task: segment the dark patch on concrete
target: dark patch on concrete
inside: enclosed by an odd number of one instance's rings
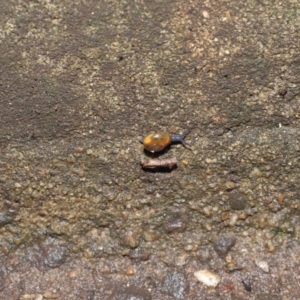
[[[189,288],[189,285],[186,277],[185,274],[176,271],[166,275],[162,284],[161,288],[163,292],[170,295],[176,299],[186,299],[186,294]]]
[[[185,231],[187,224],[187,217],[179,212],[173,212],[175,213],[170,213],[170,214],[166,216],[166,219],[164,223],[164,231],[168,233],[181,232]]]
[[[217,254],[221,257],[225,257],[233,246],[234,246],[236,242],[236,238],[234,235],[230,234],[225,234],[227,235],[222,235],[218,237],[218,238],[215,242],[213,247]]]
[[[242,194],[238,191],[233,191],[229,193],[229,201],[231,209],[236,210],[241,210],[245,209],[247,204],[246,200]]]
[[[14,215],[9,214],[5,213],[0,213],[0,228],[10,223],[12,223],[14,219]]]
[[[36,267],[40,270],[45,270],[59,267],[66,261],[68,254],[67,248],[63,243],[59,242],[59,240],[51,238],[47,238],[47,239],[39,244],[36,244],[32,246],[27,248],[26,254],[23,258],[25,263],[28,262],[32,266]]]
[[[36,65],[29,74],[22,69],[22,60],[19,53],[9,53],[5,47],[10,47],[6,44],[2,44],[0,51],[7,54],[1,63],[3,70],[3,74],[1,77],[1,103],[2,109],[1,116],[0,142],[4,145],[12,141],[21,140],[28,141],[38,139],[52,139],[68,137],[78,126],[81,122],[81,118],[79,112],[82,99],[72,92],[74,85],[72,76],[60,76],[49,78],[50,67]]]
[[[114,291],[110,299],[111,300],[150,300],[152,299],[151,295],[147,290],[139,288],[140,287],[134,286],[127,286],[129,287],[118,288]]]

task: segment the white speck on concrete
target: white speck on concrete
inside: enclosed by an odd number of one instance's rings
[[[264,271],[264,272],[269,273],[269,266],[267,262],[265,261],[256,260],[255,262],[258,267]]]
[[[194,276],[195,276],[197,280],[208,286],[215,287],[220,283],[221,279],[222,278],[218,275],[208,270],[204,269],[196,272],[194,272]]]

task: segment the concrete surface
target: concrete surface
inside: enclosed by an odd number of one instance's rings
[[[0,299],[84,299],[88,300],[203,299],[300,299],[300,254],[299,186],[300,48],[300,2],[296,0],[202,1],[100,1],[0,0],[0,209]],[[170,172],[144,171],[139,162],[149,156],[137,139],[154,130],[165,130],[171,133],[183,133],[188,127],[191,131],[185,140],[193,147],[191,151],[179,145],[172,145],[159,158],[178,158],[178,167]],[[220,281],[216,287],[210,287],[197,280],[193,273],[207,269]]]

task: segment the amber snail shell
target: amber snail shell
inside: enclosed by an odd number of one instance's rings
[[[171,135],[169,133],[161,131],[151,133],[144,138],[143,141],[144,148],[148,151],[153,153],[155,152],[159,152],[163,150],[169,145],[173,142],[176,143],[181,143],[187,148],[189,148],[184,141],[185,136],[187,135],[188,131],[181,135],[177,134]]]
[[[172,138],[171,140],[171,135],[165,132],[159,131],[160,132],[155,132],[148,135],[144,138],[143,142],[144,148],[148,151],[152,152],[152,153],[161,151],[170,144],[171,144]]]

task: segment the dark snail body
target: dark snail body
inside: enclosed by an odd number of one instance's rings
[[[184,144],[184,141],[185,135],[173,134],[175,135],[171,135],[171,142],[176,143],[180,143]]]
[[[184,139],[188,132],[185,133],[181,135],[177,134],[171,135],[166,132],[160,131],[159,132],[155,132],[148,135],[144,138],[143,142],[144,148],[148,151],[153,153],[155,152],[159,152],[165,149],[166,147],[172,143],[182,143],[186,148],[190,148],[185,144]]]

